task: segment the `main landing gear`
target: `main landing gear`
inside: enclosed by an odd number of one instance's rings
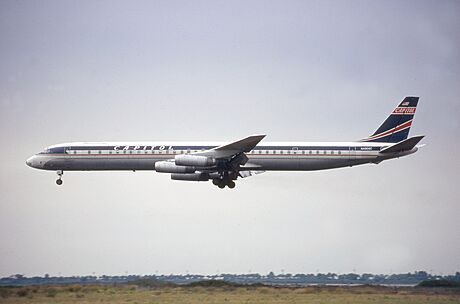
[[[223,171],[225,172],[220,172],[216,175],[212,176],[213,177],[212,181],[214,185],[218,186],[221,189],[225,188],[226,186],[231,189],[235,188],[235,184],[234,179],[235,181],[238,177],[238,173],[233,171]]]
[[[235,188],[236,185],[234,181],[229,179],[213,179],[212,181],[214,185],[218,186],[221,189],[225,188],[225,186],[226,186],[231,189]]]
[[[62,185],[63,181],[62,180],[63,171],[62,170],[58,170],[57,172],[58,178],[56,181],[57,186],[58,185]]]

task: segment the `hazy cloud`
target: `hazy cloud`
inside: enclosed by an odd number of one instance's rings
[[[37,274],[88,274],[199,272],[203,273],[260,271],[312,272],[316,271],[403,272],[421,269],[449,273],[460,270],[460,228],[458,139],[460,111],[460,35],[460,4],[456,1],[231,1],[49,1],[33,2],[1,1],[0,6],[0,128],[3,149],[0,176],[0,277],[14,273]],[[42,172],[25,167],[25,159],[48,145],[67,141],[152,140],[231,140],[254,133],[268,133],[267,140],[341,141],[358,139],[372,133],[395,106],[407,94],[422,97],[411,134],[426,134],[426,146],[414,156],[373,165],[320,172],[283,173],[271,172],[239,181],[234,191],[221,190],[207,183],[171,182],[168,176],[149,172],[65,172],[63,187],[56,187],[54,172]]]

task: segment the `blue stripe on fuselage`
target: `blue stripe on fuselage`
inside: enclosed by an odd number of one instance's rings
[[[152,146],[141,146],[129,146],[120,145],[116,146],[67,146],[51,148],[39,154],[63,154],[66,150],[79,151],[85,151],[89,150],[104,151],[156,151],[179,150],[209,150],[216,147],[214,146]],[[341,151],[346,151],[350,150],[350,146],[256,146],[253,150],[257,151],[262,150],[279,150],[283,151],[300,150],[300,151],[307,150],[318,150]],[[359,151],[379,151],[381,147],[365,146],[360,147],[351,147]]]

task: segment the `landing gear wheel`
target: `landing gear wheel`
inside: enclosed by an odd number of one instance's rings
[[[226,184],[224,181],[220,181],[217,186],[221,189],[225,188]]]
[[[231,189],[233,189],[236,185],[234,181],[229,181],[227,184],[227,186]]]
[[[63,172],[62,170],[59,170],[56,172],[58,176],[58,180],[57,178],[56,183],[58,185],[62,185],[63,182],[61,178],[62,178]]]
[[[214,185],[218,185],[221,181],[218,179],[213,179],[212,182]]]

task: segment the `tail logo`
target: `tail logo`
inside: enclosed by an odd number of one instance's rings
[[[408,96],[392,111],[390,115],[376,131],[371,136],[361,141],[380,142],[391,142],[395,143],[407,139],[412,124],[412,120],[415,114],[419,98],[420,97]]]
[[[391,113],[394,115],[414,115],[416,111],[416,107],[398,107]]]

